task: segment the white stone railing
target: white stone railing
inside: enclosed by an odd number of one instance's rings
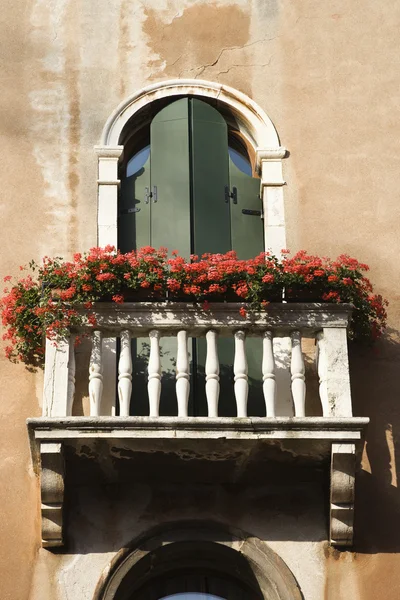
[[[208,312],[192,304],[170,303],[137,303],[118,305],[105,303],[95,306],[96,327],[86,326],[85,331],[91,338],[91,349],[88,382],[91,416],[115,415],[116,398],[111,399],[112,411],[109,413],[110,397],[105,400],[103,389],[111,390],[112,395],[118,377],[118,412],[121,417],[129,416],[131,397],[135,400],[135,391],[132,387],[132,372],[131,339],[148,337],[150,348],[148,364],[148,389],[149,417],[159,416],[162,381],[160,353],[160,339],[164,337],[176,338],[176,396],[178,417],[187,417],[190,385],[188,342],[189,337],[205,337],[207,349],[204,383],[209,417],[217,417],[220,386],[217,337],[233,337],[235,344],[233,367],[234,382],[232,392],[238,417],[246,417],[249,386],[245,338],[257,336],[263,339],[262,373],[263,389],[267,417],[278,417],[280,389],[277,374],[277,362],[285,367],[289,376],[294,417],[306,417],[306,374],[302,338],[311,338],[315,340],[317,350],[315,354],[315,375],[319,380],[319,394],[322,416],[327,417],[352,417],[346,332],[351,309],[348,305],[316,304],[272,304],[264,311],[245,318],[240,316],[238,304],[212,304]],[[48,340],[46,350],[43,415],[50,417],[72,416],[75,387],[76,358],[74,344],[75,332],[71,331],[70,339],[59,343],[56,347]],[[120,338],[120,352],[116,366],[115,338]]]

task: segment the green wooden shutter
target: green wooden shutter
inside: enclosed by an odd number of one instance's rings
[[[176,249],[187,258],[191,253],[218,252],[223,253],[233,248],[240,258],[249,258],[263,250],[263,234],[262,221],[259,216],[244,214],[243,210],[260,210],[259,181],[241,172],[229,159],[227,124],[218,111],[200,100],[184,98],[172,103],[158,113],[151,123],[151,182],[147,162],[143,173],[125,179],[121,188],[121,211],[140,206],[141,211],[123,215],[125,220],[120,222],[120,247],[125,251],[148,244]],[[162,365],[162,383],[161,414],[176,414],[175,373],[176,339],[164,338],[161,345]],[[235,415],[232,368],[234,355],[233,339],[220,339],[219,352],[221,375],[220,414],[226,416]],[[263,414],[261,371],[261,340],[247,340],[250,385],[249,414]],[[147,414],[147,375],[148,339],[138,339],[134,344],[134,390],[141,391],[139,403],[133,409],[133,414]],[[207,414],[204,374],[205,356],[205,340],[192,345],[196,364],[192,368],[192,397],[196,394],[196,406],[191,399],[191,414]],[[225,201],[225,185],[237,188],[237,204]],[[150,204],[144,204],[144,187],[149,187],[153,194]],[[157,199],[154,195],[154,185],[157,189]]]
[[[146,204],[145,199],[146,190],[150,185],[150,156],[139,171],[128,177],[122,178],[119,199],[118,236],[118,246],[123,253],[127,252],[150,244],[150,204]]]
[[[151,185],[153,195],[151,205],[151,245],[155,247],[166,246],[170,251],[177,250],[183,256],[189,258],[191,251],[190,178],[189,143],[189,98],[182,98],[170,104],[159,112],[152,121],[150,132],[151,154]],[[177,415],[177,405],[175,387],[176,338],[161,338],[160,344],[162,379],[162,388],[160,402],[160,415]],[[157,199],[154,195],[156,185]]]
[[[225,187],[229,185],[229,171],[228,134],[226,121],[218,111],[209,105],[197,99],[193,99],[190,104],[191,118],[191,149],[192,183],[193,225],[193,252],[200,255],[207,252],[214,253],[224,253],[231,249],[230,214],[229,205],[225,197]]]
[[[150,189],[150,155],[143,166],[131,176],[123,178],[121,182],[119,206],[118,236],[120,252],[128,252],[150,244],[150,215],[151,207],[150,202],[146,202],[146,188]],[[147,368],[149,349],[149,343],[147,338],[138,338],[131,340],[133,369],[132,375],[134,403],[131,407],[131,414],[138,415],[148,415],[147,386]]]
[[[260,198],[260,180],[252,177],[241,171],[230,158],[229,164],[230,172],[230,185],[232,192],[236,188],[235,203],[231,200],[232,247],[237,253],[240,259],[252,258],[264,250],[263,231],[263,221],[260,215],[262,206]],[[247,338],[246,343],[246,352],[248,364],[249,389],[248,404],[248,416],[259,416],[265,413],[265,406],[262,388],[262,340],[258,338]]]
[[[236,193],[235,195],[236,203],[231,199],[232,248],[237,252],[239,258],[244,259],[250,258],[255,256],[264,250],[263,233],[263,221],[260,216],[262,205],[260,198],[260,179],[254,178],[243,172],[229,158],[230,182],[230,189],[236,188]]]
[[[229,199],[225,195],[225,189],[229,184],[228,134],[226,121],[218,111],[209,105],[194,98],[191,103],[191,143],[193,226],[193,250],[195,254],[212,253],[224,253],[232,249]],[[218,342],[218,349],[220,364],[220,398],[219,407],[221,415],[232,417],[235,413],[232,398],[232,377],[233,349],[232,340],[221,338]],[[194,411],[196,415],[207,415],[207,404],[205,392],[205,377],[206,343],[204,338],[200,338],[194,345],[195,360],[196,364],[193,380],[195,388],[194,399]]]
[[[191,252],[190,241],[190,187],[188,99],[184,98],[174,102],[163,109],[156,115],[151,124],[150,136],[151,146],[151,185],[153,194],[151,206],[151,245],[155,247],[166,246],[170,250],[177,249],[182,256],[189,257]],[[157,198],[154,197],[154,186],[157,191]]]

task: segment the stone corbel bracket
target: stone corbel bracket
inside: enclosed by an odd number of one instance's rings
[[[41,505],[42,527],[42,547],[57,547],[63,545],[63,512],[64,490],[64,472],[65,474],[63,445],[60,443],[56,443],[40,442],[41,476]]]
[[[28,419],[33,465],[41,480],[42,546],[48,548],[62,546],[64,542],[63,527],[64,479],[65,474],[64,450],[70,447],[76,448],[83,444],[95,447],[99,438],[119,447],[143,450],[143,441],[154,440],[154,444],[162,443],[162,452],[175,452],[180,438],[186,446],[191,444],[194,449],[206,439],[213,457],[222,437],[226,442],[225,451],[228,456],[239,451],[245,453],[257,443],[260,451],[268,457],[268,448],[278,442],[290,450],[292,446],[298,450],[298,442],[302,439],[306,449],[305,456],[311,456],[325,466],[331,456],[330,489],[330,522],[329,541],[333,546],[351,547],[353,540],[354,497],[355,476],[365,428],[370,420],[364,417],[244,418],[227,418],[125,417],[72,417],[54,418]],[[200,453],[204,456],[203,445]]]
[[[356,457],[356,446],[352,443],[333,443],[331,453],[331,476],[330,499],[330,544],[337,546],[351,546],[353,542],[354,505],[355,487]]]

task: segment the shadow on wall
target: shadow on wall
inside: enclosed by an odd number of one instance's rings
[[[400,425],[400,342],[397,332],[389,329],[387,334],[392,338],[382,340],[369,350],[354,346],[349,349],[350,357],[353,410],[354,416],[369,416],[370,422],[366,436],[366,443],[362,463],[363,469],[358,473],[356,485],[355,526],[355,540],[354,551],[363,553],[400,552],[400,495],[398,485],[400,481],[400,451],[399,447]]]

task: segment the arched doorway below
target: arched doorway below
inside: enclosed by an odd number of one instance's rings
[[[133,542],[130,548],[121,550],[107,571],[103,581],[99,585],[94,600],[302,600],[302,596],[295,579],[288,567],[264,542],[241,532],[231,532],[226,528],[208,523],[168,524]]]

